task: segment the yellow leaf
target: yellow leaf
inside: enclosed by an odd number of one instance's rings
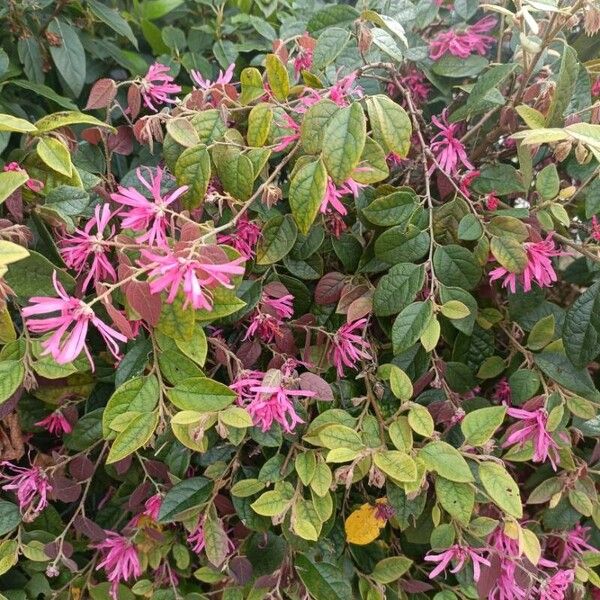
[[[374,541],[379,535],[381,529],[386,526],[386,518],[380,518],[377,514],[377,507],[370,504],[364,504],[350,514],[345,522],[346,539],[350,543],[358,545],[366,545]],[[376,500],[378,504],[387,503],[386,498]]]

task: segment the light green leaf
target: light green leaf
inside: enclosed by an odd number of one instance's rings
[[[367,109],[374,139],[381,144],[386,152],[393,152],[402,157],[406,156],[410,148],[410,141],[412,133],[412,127],[410,119],[404,109],[388,97],[381,95],[367,97]]]
[[[522,518],[523,514],[522,503],[518,486],[503,466],[494,462],[487,461],[479,464],[479,475],[484,488],[489,496],[491,501],[506,513],[516,518]]]
[[[503,422],[507,409],[503,406],[496,406],[478,409],[467,414],[461,424],[461,429],[465,438],[466,443],[473,446],[481,446],[491,439],[492,435]]]
[[[468,483],[474,480],[473,476],[466,461],[456,449],[446,442],[440,441],[435,441],[429,443],[420,450],[418,456],[425,464],[428,470],[434,471],[446,479],[460,483]]]
[[[36,149],[38,155],[43,162],[52,169],[57,172],[68,177],[72,175],[73,166],[68,148],[62,143],[56,139],[48,137],[49,138],[41,138],[38,142]]]
[[[173,404],[182,410],[191,410],[203,413],[214,412],[222,410],[229,406],[235,400],[236,394],[227,386],[221,383],[205,377],[192,377],[177,383],[175,387],[168,390],[167,395]]]
[[[307,163],[300,167],[294,174],[291,180],[289,194],[289,200],[292,213],[301,233],[307,234],[317,215],[326,191],[327,181],[327,173],[323,162],[320,158],[319,160]]]

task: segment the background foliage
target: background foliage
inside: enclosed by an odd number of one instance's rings
[[[252,599],[507,598],[598,599],[600,584],[598,477],[600,313],[599,45],[600,7],[591,0],[510,2],[377,0],[360,2],[157,0],[133,1],[9,0],[0,9],[0,153],[0,514],[0,594],[10,600],[49,598]]]

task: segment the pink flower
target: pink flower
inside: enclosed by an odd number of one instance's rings
[[[551,577],[540,584],[537,590],[539,594],[539,600],[563,600],[570,585],[574,580],[575,577],[573,569],[559,570]]]
[[[484,35],[496,26],[496,18],[489,16],[468,27],[463,31],[459,31],[451,30],[439,33],[430,43],[430,57],[434,60],[438,60],[443,56],[448,53],[460,58],[466,59],[472,54],[477,53],[484,56],[495,40],[492,36]]]
[[[409,92],[414,103],[417,107],[422,105],[427,101],[431,89],[424,74],[416,68],[410,68],[406,74],[400,77],[400,82],[403,86]],[[390,84],[388,90],[391,96],[396,90],[394,84]],[[403,105],[405,102],[403,99]]]
[[[198,520],[197,524],[193,531],[188,535],[187,540],[194,552],[198,554],[204,550],[206,543],[204,530],[204,526],[206,519],[206,515],[201,515]],[[227,541],[228,553],[232,552],[235,548],[235,545],[231,539],[227,536]]]
[[[450,571],[455,574],[463,568],[467,560],[471,560],[473,568],[473,579],[477,582],[480,576],[480,565],[490,566],[490,562],[481,556],[482,549],[467,547],[456,544],[445,551],[437,555],[430,552],[425,556],[424,560],[430,562],[435,562],[439,563],[429,575],[430,580],[434,578],[444,571],[452,561],[456,562],[456,566]]]
[[[235,67],[235,63],[231,63],[224,73],[221,69],[217,78],[214,82],[208,79],[204,79],[199,71],[195,70],[191,70],[190,74],[192,79],[201,90],[208,91],[216,85],[224,85],[230,83],[233,77]]]
[[[261,236],[261,229],[256,223],[249,221],[245,213],[238,221],[236,225],[235,233],[229,234],[219,234],[217,238],[218,244],[223,244],[230,245],[249,261],[254,257],[256,245]]]
[[[511,432],[502,446],[506,447],[518,444],[522,447],[526,442],[531,441],[533,445],[534,452],[532,460],[535,462],[542,463],[549,459],[554,470],[556,470],[556,463],[559,459],[557,452],[558,445],[552,438],[546,428],[548,417],[547,413],[543,407],[533,411],[516,408],[507,408],[507,414],[512,417],[521,421],[510,428]]]
[[[592,218],[592,232],[591,234],[593,239],[600,242],[600,223],[597,218],[595,214]]]
[[[471,170],[464,174],[461,178],[459,184],[459,188],[461,192],[465,198],[470,198],[470,187],[472,183],[476,178],[480,176],[480,170]]]
[[[164,255],[158,255],[146,250],[141,253],[144,259],[156,265],[149,271],[150,293],[156,294],[168,289],[167,303],[173,303],[180,289],[185,297],[184,308],[190,305],[196,309],[212,310],[213,303],[210,289],[220,286],[233,290],[232,278],[237,275],[243,275],[246,269],[241,265],[245,260],[243,256],[230,261],[224,251],[215,246],[202,248],[201,254],[197,253],[191,256],[189,251],[185,248],[176,251],[170,250]]]
[[[70,422],[66,418],[61,410],[57,409],[41,420],[35,423],[36,426],[42,427],[52,434],[59,436],[66,433],[67,434],[71,432],[73,428]]]
[[[495,387],[493,395],[493,399],[503,404],[510,405],[512,399],[512,395],[511,388],[507,380],[504,376],[501,380],[499,380]]]
[[[118,214],[122,219],[122,227],[146,232],[136,238],[136,242],[141,243],[146,242],[151,245],[157,245],[163,247],[167,245],[166,232],[169,221],[167,210],[172,203],[187,191],[188,186],[182,186],[163,197],[160,192],[164,171],[158,166],[154,174],[150,173],[150,182],[143,178],[139,167],[136,172],[139,182],[151,193],[153,201],[149,200],[133,187],[125,188],[119,185],[117,193],[111,194],[111,199],[120,204],[131,207],[130,211]]]
[[[107,280],[116,281],[116,273],[106,254],[109,249],[104,243],[114,235],[114,226],[109,232],[105,239],[103,233],[114,213],[110,212],[109,204],[95,206],[95,214],[85,225],[83,229],[76,229],[75,234],[67,234],[60,239],[61,255],[69,268],[76,270],[79,276],[86,270],[87,274],[84,280],[82,289],[85,291],[92,280],[95,282]],[[90,257],[92,258],[91,266],[86,263]],[[96,233],[91,232],[95,227]]]
[[[273,149],[274,152],[281,152],[291,144],[296,142],[300,137],[300,126],[291,116],[286,113],[283,113],[285,123],[279,126],[292,132],[279,138],[278,143]]]
[[[93,369],[93,361],[85,342],[88,329],[90,322],[94,325],[106,343],[109,350],[115,358],[119,357],[118,341],[124,342],[128,339],[122,334],[107,325],[97,317],[91,307],[79,299],[68,295],[58,280],[55,270],[53,274],[53,283],[59,297],[32,297],[30,301],[32,305],[25,307],[22,312],[29,330],[36,333],[54,332],[49,338],[42,342],[43,355],[50,354],[58,364],[64,364],[73,362],[83,349]],[[38,319],[29,317],[50,313],[61,313],[57,316]]]
[[[112,531],[105,531],[107,537],[104,541],[92,546],[101,551],[102,559],[95,570],[104,569],[108,580],[111,584],[111,596],[114,600],[118,600],[118,586],[121,581],[135,580],[141,576],[142,570],[138,554],[135,546],[132,541]]]
[[[485,198],[485,203],[487,210],[492,212],[496,210],[497,210],[498,207],[500,202],[500,200],[493,192],[488,194],[487,194]]]
[[[331,210],[330,206],[343,216],[347,215],[348,211],[341,201],[341,198],[346,195],[352,194],[356,199],[361,188],[365,187],[364,185],[357,182],[352,179],[348,179],[338,188],[329,176],[325,194],[321,203],[320,212],[324,214]]]
[[[348,97],[362,98],[363,94],[362,87],[354,85],[357,77],[357,72],[353,72],[338,81],[329,91],[329,98],[341,107],[348,105]]]
[[[46,473],[39,466],[33,466],[29,468],[21,467],[14,465],[7,461],[2,461],[0,465],[5,468],[0,474],[0,479],[9,482],[2,486],[2,490],[15,491],[19,503],[19,507],[26,523],[34,520],[37,516],[48,504],[48,494],[52,491],[52,487],[49,482]],[[12,471],[12,475],[8,475],[8,469]]]
[[[31,178],[30,178],[24,183],[31,191],[36,192],[40,192],[44,186],[44,182]],[[3,171],[6,172],[12,171],[13,172],[20,172],[27,173],[27,171],[23,168],[16,162],[12,162],[8,163],[3,167]]]
[[[600,77],[598,77],[594,82],[591,87],[591,93],[592,97],[596,97],[600,96]]]
[[[566,536],[551,536],[548,542],[548,546],[557,558],[560,564],[565,564],[576,554],[580,554],[586,551],[598,552],[598,549],[592,546],[588,543],[589,533],[591,528],[577,524],[572,530],[566,533]]]
[[[244,337],[245,340],[257,334],[260,339],[267,343],[273,342],[274,338],[281,335],[281,327],[283,323],[282,319],[289,319],[293,314],[293,304],[294,296],[290,294],[285,294],[278,296],[271,294],[267,286],[262,295],[259,305],[253,314],[252,320]]]
[[[147,73],[141,81],[141,94],[146,106],[155,112],[159,111],[155,105],[161,105],[166,103],[171,104],[175,103],[175,99],[169,97],[173,94],[177,94],[181,91],[181,87],[173,83],[174,78],[168,74],[170,70],[168,66],[156,62],[150,66]]]
[[[518,565],[513,559],[501,558],[499,562],[500,574],[494,581],[494,586],[488,595],[488,600],[526,600],[528,597],[527,591],[521,587],[517,581],[516,576]]]
[[[312,66],[314,49],[300,46],[297,54],[294,60],[294,71],[297,78],[302,70],[308,70]]]
[[[282,372],[276,369],[271,369],[265,373],[257,371],[245,372],[229,387],[238,394],[237,402],[241,406],[245,406],[252,418],[255,426],[260,426],[263,432],[270,430],[274,422],[278,422],[286,433],[292,433],[296,425],[304,422],[297,414],[291,398],[300,397],[310,398],[316,395],[314,391],[293,389],[285,387],[292,382],[286,381]]]
[[[448,123],[447,116],[448,109],[444,109],[440,116],[432,116],[432,121],[440,130],[431,140],[430,148],[435,156],[441,170],[448,175],[456,175],[460,163],[470,170],[475,170],[475,168],[468,159],[464,145],[457,136],[460,123]],[[435,166],[432,166],[431,172],[435,171]]]
[[[331,347],[329,351],[329,358],[335,367],[340,378],[344,377],[344,366],[351,368],[355,368],[357,363],[362,359],[371,359],[372,357],[369,353],[370,345],[368,341],[364,339],[365,330],[368,320],[365,318],[343,324],[333,336],[331,340]]]
[[[504,278],[502,286],[510,289],[512,293],[516,293],[516,286],[517,280],[521,283],[525,292],[529,292],[532,287],[532,282],[536,283],[541,287],[550,287],[557,279],[550,257],[562,255],[560,251],[556,250],[550,232],[544,241],[536,242],[525,242],[524,247],[528,261],[526,266],[522,273],[514,273],[503,267],[498,267],[490,272],[490,282]]]

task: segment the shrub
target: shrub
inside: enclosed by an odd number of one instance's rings
[[[117,78],[107,73],[90,86],[85,112],[66,110],[34,118],[0,114],[7,149],[0,179],[0,414],[1,420],[0,585],[7,598],[316,598],[538,599],[597,598],[600,585],[597,487],[600,324],[598,161],[600,150],[595,62],[582,64],[600,21],[595,5],[498,5],[384,2],[362,12],[349,5],[328,5],[300,24],[308,32],[274,41],[269,54],[256,53],[249,66],[225,65],[211,77],[194,69],[183,75],[157,60],[142,77]],[[249,23],[261,34],[269,24],[235,17],[231,21]],[[101,21],[102,3],[86,4]]]

